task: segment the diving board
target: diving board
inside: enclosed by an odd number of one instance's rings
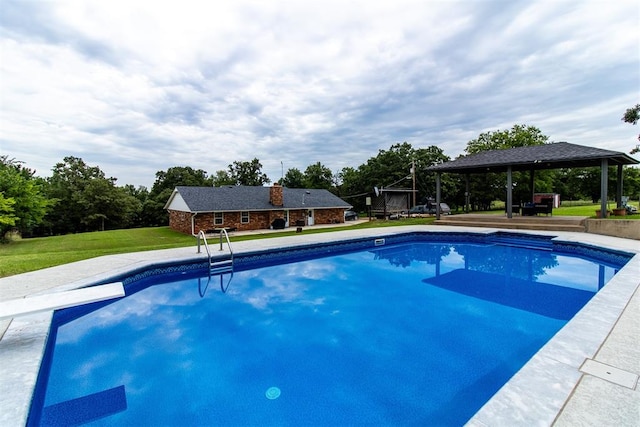
[[[30,297],[0,301],[0,320],[14,317],[70,307],[117,298],[126,296],[122,282],[115,282],[109,284],[87,287],[73,290]]]

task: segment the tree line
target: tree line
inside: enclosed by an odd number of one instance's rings
[[[258,158],[247,161],[235,161],[225,170],[220,170],[210,175],[206,171],[185,166],[178,166],[157,172],[152,188],[116,185],[117,178],[105,176],[98,166],[90,166],[80,158],[70,156],[55,165],[49,178],[36,177],[35,172],[16,159],[0,156],[0,235],[3,239],[7,232],[16,230],[25,237],[51,235],[113,229],[168,225],[168,216],[164,206],[176,186],[264,185],[271,183]],[[451,160],[438,146],[416,148],[406,142],[392,144],[389,149],[381,150],[357,168],[350,167],[334,172],[320,162],[309,165],[304,171],[294,168],[288,169],[279,183],[290,188],[318,188],[327,189],[351,204],[359,211],[365,211],[365,197],[374,195],[374,187],[412,187],[411,167],[415,167],[415,183],[419,205],[435,194],[435,174],[425,171],[427,167]],[[535,191],[560,193],[563,200],[591,199],[595,204],[600,194],[600,168],[581,168],[540,171],[535,174]],[[466,155],[488,150],[503,149],[548,143],[548,138],[535,126],[515,125],[510,129],[487,132],[468,142],[465,151]],[[470,181],[472,204],[476,210],[487,209],[492,201],[505,199],[504,174],[471,175]],[[464,204],[465,183],[463,177],[455,174],[443,174],[441,183],[444,200],[455,209]],[[528,172],[514,172],[514,200],[527,201],[530,197]],[[640,194],[640,169],[625,167],[623,179],[626,193],[635,197]],[[611,194],[615,194],[616,174],[612,171],[610,180]]]

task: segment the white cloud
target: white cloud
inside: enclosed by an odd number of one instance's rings
[[[619,120],[625,110],[639,102],[638,4],[634,1],[605,2],[551,1],[519,2],[485,1],[248,1],[222,2],[193,1],[171,2],[125,1],[99,2],[4,2],[0,25],[0,143],[2,153],[23,161],[44,176],[67,155],[74,155],[118,178],[118,184],[152,185],[156,171],[186,165],[213,173],[233,162],[259,158],[272,181],[281,177],[281,167],[302,169],[318,160],[336,172],[346,166],[356,167],[393,143],[407,141],[416,147],[438,145],[452,158],[463,152],[467,142],[485,131],[508,128],[517,122],[537,126],[554,141],[564,140],[628,152],[635,144],[636,130]]]

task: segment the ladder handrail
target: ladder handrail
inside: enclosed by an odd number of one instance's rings
[[[222,239],[223,235],[225,236],[227,245],[228,246],[231,258],[231,261],[233,261],[233,251],[228,234],[226,230],[227,229],[221,228],[220,231],[220,251],[224,250],[223,249],[223,243]]]
[[[232,269],[230,272],[230,274],[228,280],[225,286],[223,282],[223,275],[220,275],[220,287],[222,292],[225,293],[229,287],[230,283],[233,278],[234,273]]]
[[[201,253],[200,246],[201,248],[200,242],[203,241],[207,254],[208,254],[209,262],[211,262],[211,254],[206,237],[206,236],[203,230],[200,230],[197,237],[197,253]]]
[[[201,253],[201,241],[203,242],[208,255],[209,265],[212,261],[212,255],[207,241],[205,232],[202,230],[200,230],[197,236],[197,253]],[[233,267],[233,260],[234,254],[228,234],[226,230],[223,227],[220,231],[220,251],[224,250],[223,249],[223,233],[226,240],[230,255],[230,262]]]

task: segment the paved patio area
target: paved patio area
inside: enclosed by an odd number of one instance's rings
[[[518,232],[552,235],[563,241],[572,241],[636,253],[633,259],[548,343],[468,422],[472,426],[556,425],[561,426],[640,426],[640,393],[638,382],[640,371],[640,296],[640,246],[637,241],[584,233],[562,232],[537,232],[518,230]],[[48,312],[0,321],[0,425],[25,425],[52,313]],[[197,254],[194,247],[107,256],[0,279],[0,300],[64,291],[96,283],[105,283],[117,274],[173,260],[207,259],[205,254]],[[489,228],[428,226],[405,226],[315,234],[302,233],[290,236],[233,243],[235,254],[246,252],[364,237],[375,237],[413,231],[465,231],[483,233],[498,231]]]

